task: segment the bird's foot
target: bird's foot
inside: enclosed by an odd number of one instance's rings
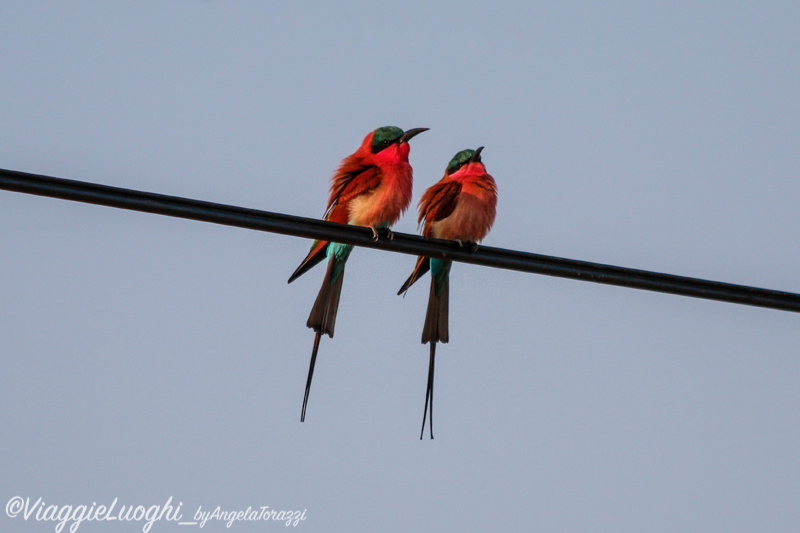
[[[473,252],[477,251],[478,247],[478,243],[469,241],[463,241],[459,239],[456,239],[457,244],[458,242],[459,247],[463,249],[467,248],[470,250],[469,251]]]
[[[373,233],[373,240],[378,241],[381,234],[385,234],[388,240],[393,240],[393,232],[388,228],[378,228],[371,226],[370,228]]]

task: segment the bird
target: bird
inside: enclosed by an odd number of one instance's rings
[[[329,200],[323,217],[326,221],[370,227],[376,241],[383,232],[390,240],[393,236],[390,228],[408,207],[412,197],[413,174],[408,159],[410,147],[407,141],[430,128],[416,128],[405,131],[395,126],[384,126],[376,129],[366,135],[358,149],[352,154],[343,159],[331,179]],[[315,334],[301,414],[301,423],[305,420],[310,389],[321,336],[325,334],[333,338],[346,262],[354,246],[315,239],[308,254],[290,277],[289,284],[327,257],[328,263],[323,282],[309,316],[306,326],[314,330]]]
[[[487,171],[481,159],[482,146],[475,150],[469,149],[460,151],[451,159],[441,180],[427,189],[419,202],[419,222],[424,236],[457,241],[459,246],[475,251],[478,243],[488,234],[496,218],[497,188],[495,180]],[[398,295],[404,294],[426,272],[431,271],[431,283],[427,311],[422,334],[421,343],[430,343],[429,367],[423,421],[420,436],[422,441],[427,416],[430,412],[430,438],[433,439],[433,391],[436,342],[447,343],[449,339],[448,311],[449,303],[449,274],[452,264],[450,260],[420,256],[412,273],[399,290]]]

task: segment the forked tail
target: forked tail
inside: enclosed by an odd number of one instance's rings
[[[425,321],[423,329],[421,341],[423,344],[429,342],[433,343],[438,342],[448,343],[449,338],[449,323],[448,319],[449,309],[449,280],[447,276],[443,276],[443,279],[436,275],[432,275],[431,286]]]
[[[422,426],[420,436],[421,441],[423,438],[424,430],[427,414],[430,412],[429,426],[430,430],[430,439],[434,438],[432,429],[433,421],[433,392],[434,378],[435,354],[436,342],[430,342],[430,353],[429,368],[427,384],[426,396]]]
[[[315,364],[317,354],[321,336],[321,332],[316,332],[309,368],[301,415],[301,422],[304,422],[307,405]]]
[[[311,356],[301,415],[301,422],[304,422],[317,354],[322,333],[333,338],[344,273],[344,262],[331,257],[322,285],[307,322],[307,326],[315,331],[315,338]]]
[[[314,329],[314,331],[326,334],[333,338],[336,319],[342,287],[344,272],[344,263],[332,258],[329,262],[327,271],[320,289],[307,321],[307,327]]]
[[[422,335],[422,343],[430,343],[430,354],[425,406],[420,439],[423,437],[426,418],[429,414],[430,436],[433,440],[433,391],[435,367],[435,352],[437,342],[447,343],[449,339],[448,323],[449,299],[449,272],[451,263],[449,261],[431,260],[431,286],[425,322]]]

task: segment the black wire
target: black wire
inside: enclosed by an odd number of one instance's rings
[[[103,185],[0,169],[0,189],[208,222],[313,239],[319,239],[409,254],[441,258],[480,265],[700,298],[788,311],[800,312],[800,294],[745,286],[567,259],[525,252],[481,246],[475,251],[463,249],[453,242],[394,232],[394,239],[373,240],[371,229],[307,218]]]

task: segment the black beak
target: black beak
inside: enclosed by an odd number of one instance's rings
[[[469,162],[481,162],[480,154],[484,147],[482,146],[478,148],[470,159]]]
[[[407,131],[400,137],[399,142],[408,142],[412,138],[418,134],[429,130],[429,128],[415,128]]]

